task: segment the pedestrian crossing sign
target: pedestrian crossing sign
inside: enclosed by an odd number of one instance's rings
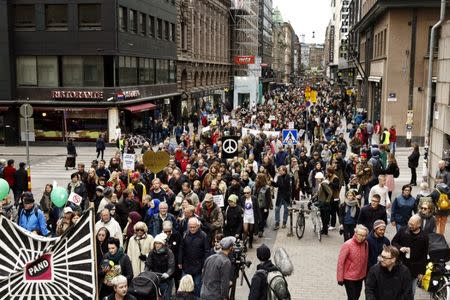
[[[296,145],[298,142],[298,131],[295,129],[284,129],[282,133],[283,138],[283,142],[281,142],[285,145]]]

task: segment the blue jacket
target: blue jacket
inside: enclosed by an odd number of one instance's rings
[[[381,253],[383,249],[383,245],[389,246],[391,244],[390,243],[389,239],[384,236],[379,238],[376,237],[373,231],[372,230],[367,238],[367,240],[369,249],[368,266],[368,270],[374,265],[377,263],[378,257]]]
[[[411,196],[407,199],[401,194],[401,195],[397,196],[394,201],[392,205],[391,212],[391,222],[395,221],[398,225],[405,226],[415,210],[416,210],[415,203],[416,202],[415,198]]]
[[[49,233],[44,215],[42,211],[35,205],[29,212],[24,209],[19,210],[18,222],[19,226],[31,232],[36,230],[40,235],[47,236]]]
[[[162,226],[163,221],[160,217],[159,213],[154,215],[150,218],[150,219],[148,223],[148,232],[154,237],[160,233],[161,233],[163,229]],[[173,226],[173,231],[178,231],[176,218],[171,214],[169,213],[168,212],[166,220],[171,221]]]
[[[288,153],[286,151],[282,150],[282,151],[277,152],[275,156],[275,163],[276,167],[278,167],[282,165],[285,165],[286,157],[287,159]]]

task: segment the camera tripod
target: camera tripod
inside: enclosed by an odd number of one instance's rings
[[[236,284],[237,279],[241,272],[241,277],[240,284],[242,287],[243,283],[244,278],[246,282],[248,287],[250,288],[250,282],[246,274],[245,269],[247,265],[248,268],[247,264],[242,264],[235,270],[233,278],[232,283],[230,294],[230,300],[235,300]]]

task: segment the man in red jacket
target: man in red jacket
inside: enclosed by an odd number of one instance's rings
[[[368,245],[366,239],[369,232],[365,226],[358,224],[355,229],[355,233],[352,239],[347,240],[342,246],[340,250],[337,266],[337,280],[339,285],[344,285],[346,290],[348,300],[358,300],[360,296],[362,288],[362,282],[366,276],[368,257]]]
[[[392,125],[389,130],[390,135],[389,139],[390,143],[390,150],[394,155],[396,151],[396,149],[397,135],[395,125]]]

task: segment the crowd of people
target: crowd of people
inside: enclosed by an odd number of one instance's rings
[[[348,299],[358,299],[365,278],[367,299],[412,299],[414,282],[424,274],[427,250],[427,234],[434,232],[444,234],[448,211],[441,203],[442,194],[449,195],[449,177],[444,164],[440,164],[435,187],[430,188],[423,182],[417,195],[412,195],[412,186],[418,185],[415,173],[420,155],[416,144],[408,159],[412,181],[402,187],[399,195],[393,194],[400,171],[395,156],[397,138],[394,124],[383,128],[379,121],[371,122],[364,111],[355,111],[351,96],[334,92],[326,82],[313,85],[318,92],[318,103],[305,102],[305,86],[274,90],[266,94],[263,104],[234,110],[208,119],[206,110],[191,118],[194,130],[184,123],[173,126],[173,136],[168,129],[155,133],[154,144],[148,143],[141,149],[136,149],[117,128],[117,152],[108,161],[104,160],[105,141],[102,135],[96,143],[97,159],[88,167],[78,162],[66,190],[82,197],[80,206],[69,201],[64,208],[57,208],[51,201],[52,184],[47,184],[39,202],[25,187],[24,164],[16,171],[12,160],[2,163],[1,173],[14,193],[14,199],[7,197],[1,204],[3,214],[29,231],[46,236],[60,236],[79,219],[85,209],[92,207],[96,214],[95,235],[100,296],[114,299],[112,295],[127,295],[126,287],[145,272],[153,272],[159,275],[159,288],[163,299],[225,299],[229,297],[230,282],[236,274],[231,257],[237,240],[241,240],[245,249],[252,249],[254,241],[266,235],[270,210],[274,210],[274,230],[287,227],[288,209],[296,200],[307,199],[319,207],[323,224],[322,234],[338,229],[345,240],[340,252],[337,270],[337,282],[346,287]],[[281,267],[270,260],[270,249],[264,245],[256,250],[261,263],[253,279],[249,299],[290,299],[286,281],[275,289],[268,288],[267,278]],[[171,156],[163,171],[154,173],[143,164],[142,155],[151,150],[166,151]],[[222,137],[239,137],[238,153],[232,158],[222,158]],[[298,143],[284,143],[280,130],[295,127],[299,133]],[[73,141],[69,141],[66,168],[75,168],[77,154]],[[123,153],[135,153],[135,167],[132,171],[123,168]],[[390,222],[397,232],[391,243],[383,234]],[[398,284],[388,285],[395,271],[401,273]],[[265,295],[254,298],[258,290]],[[396,294],[389,291],[398,287]]]

